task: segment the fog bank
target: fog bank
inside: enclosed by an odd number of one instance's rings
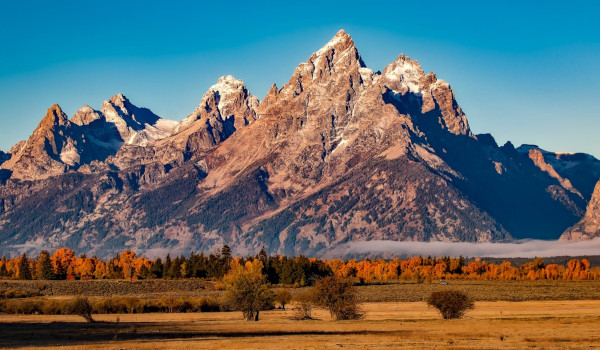
[[[445,256],[456,257],[460,256],[469,257],[525,258],[563,256],[600,255],[600,237],[592,240],[575,242],[563,241],[523,240],[512,243],[478,243],[456,242],[406,242],[378,240],[374,241],[352,242],[338,246],[331,250],[322,254],[326,258],[355,258],[363,257],[382,258],[424,256]]]

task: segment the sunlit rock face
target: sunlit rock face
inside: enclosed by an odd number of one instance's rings
[[[402,54],[379,73],[367,67],[351,37],[342,30],[292,72],[290,80],[280,88],[274,84],[260,102],[239,79],[224,75],[201,97],[197,108],[179,123],[160,118],[149,110],[137,107],[119,93],[103,103],[99,111],[85,105],[69,120],[57,105],[52,107],[29,139],[14,146],[0,171],[0,253],[10,253],[18,247],[65,247],[105,257],[127,248],[139,251],[209,251],[226,243],[239,254],[253,254],[263,247],[271,253],[321,255],[341,244],[370,240],[499,242],[520,238],[556,239],[568,228],[589,215],[593,188],[600,175],[600,162],[591,156],[555,154],[530,146],[498,145],[490,134],[474,135],[450,85],[432,73],[425,73],[417,62]]]

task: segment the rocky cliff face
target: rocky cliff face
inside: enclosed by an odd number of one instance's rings
[[[0,151],[0,165],[10,158],[11,157],[9,153],[6,153],[2,151]]]
[[[499,148],[491,135],[473,135],[449,84],[422,70],[418,63],[402,54],[379,74],[366,67],[351,37],[343,30],[296,68],[288,82],[280,88],[273,85],[262,101],[251,95],[243,82],[230,76],[221,77],[201,99],[197,108],[178,124],[162,120],[148,110],[135,107],[122,94],[105,101],[99,112],[85,105],[69,121],[57,106],[52,108],[27,143],[15,146],[4,177],[0,191],[0,247],[43,245],[45,249],[66,245],[79,251],[106,256],[129,247],[141,251],[167,249],[177,252],[208,250],[227,243],[240,253],[252,253],[263,246],[271,252],[320,255],[340,243],[365,240],[465,241],[477,242],[506,241],[516,238],[555,238],[581,218],[590,193],[588,173],[595,163],[591,160],[571,166],[573,158],[553,160],[543,152],[517,150],[509,143]]]
[[[590,155],[582,153],[555,153],[544,150],[534,145],[522,145],[517,149],[520,153],[533,154],[532,159],[537,166],[547,172],[553,177],[560,181],[564,181],[565,188],[569,188],[580,193],[586,201],[590,200],[593,191],[597,180],[600,176],[600,160]]]
[[[600,237],[600,181],[598,181],[592,194],[591,199],[588,203],[584,217],[576,224],[565,231],[565,233],[559,238],[562,240],[574,240],[572,241],[586,240]]]
[[[12,158],[3,164],[1,168],[10,172],[13,179],[29,180],[33,181],[63,174],[70,170],[76,170],[95,161],[103,161],[108,157],[115,154],[124,146],[146,146],[169,135],[176,123],[162,119],[145,108],[139,108],[130,103],[123,95],[119,94],[104,102],[101,111],[96,111],[86,105],[76,112],[71,121],[58,105],[54,105],[48,109],[47,113],[27,142],[20,142],[11,149]]]
[[[202,98],[200,103],[194,111],[174,127],[172,136],[162,141],[160,147],[169,146],[184,153],[189,156],[209,150],[227,139],[236,131],[254,122],[258,117],[256,110],[259,103],[257,98],[251,95],[243,82],[231,76],[225,76],[220,78],[216,84],[212,86]]]
[[[2,168],[10,170],[14,178],[32,180],[61,174],[70,168],[74,168],[80,163],[82,154],[89,149],[87,140],[84,135],[78,132],[76,125],[72,124],[58,105],[54,105],[47,110],[46,114],[25,145],[15,147],[19,150],[13,154],[10,160],[2,164]]]

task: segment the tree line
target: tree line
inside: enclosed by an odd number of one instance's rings
[[[247,261],[261,260],[261,271],[269,283],[296,286],[312,285],[318,279],[329,276],[354,279],[360,283],[367,283],[375,281],[413,280],[419,282],[429,282],[435,279],[539,280],[600,280],[600,267],[591,267],[587,259],[571,259],[566,265],[546,264],[540,257],[514,267],[508,260],[498,264],[490,263],[478,258],[467,261],[463,258],[439,257],[416,257],[404,259],[325,260],[301,256],[293,257],[278,255],[268,256],[263,249],[256,256],[246,257],[233,257],[229,246],[223,246],[222,250],[207,255],[192,253],[188,256],[165,257],[153,260],[140,256],[130,250],[126,250],[112,258],[105,261],[96,257],[77,256],[73,250],[61,248],[53,252],[43,251],[34,260],[25,254],[19,257],[8,259],[4,256],[0,261],[0,279],[43,280],[92,279],[176,279],[192,278],[221,279],[230,271],[232,265],[244,265]]]

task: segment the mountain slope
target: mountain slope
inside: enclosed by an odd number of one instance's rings
[[[600,237],[600,181],[598,181],[592,194],[591,199],[587,206],[585,215],[578,223],[566,230],[560,238],[562,240],[574,240],[572,241],[586,240]]]
[[[270,252],[319,255],[343,242],[369,240],[461,241],[479,242],[508,241],[518,237],[554,239],[582,218],[591,191],[588,183],[596,163],[563,158],[554,161],[543,152],[517,150],[509,143],[499,148],[491,135],[474,135],[450,85],[432,73],[425,73],[418,63],[402,54],[379,74],[366,67],[351,37],[342,30],[295,69],[289,81],[279,89],[274,84],[261,102],[250,94],[243,82],[227,75],[211,86],[196,109],[178,124],[163,121],[149,111],[135,107],[122,94],[105,101],[100,112],[84,105],[69,122],[64,115],[50,130],[65,129],[62,134],[52,131],[47,138],[61,141],[55,153],[47,152],[29,162],[35,165],[47,158],[57,161],[23,181],[22,171],[14,172],[0,187],[0,249],[8,251],[14,247],[66,247],[106,257],[126,248],[147,251],[167,249],[176,252],[208,250],[226,243],[240,253],[252,253],[264,246]],[[81,161],[66,167],[58,152],[73,139],[89,148],[76,148]]]
[[[10,158],[11,157],[9,153],[4,153],[4,152],[0,150],[0,165]]]

